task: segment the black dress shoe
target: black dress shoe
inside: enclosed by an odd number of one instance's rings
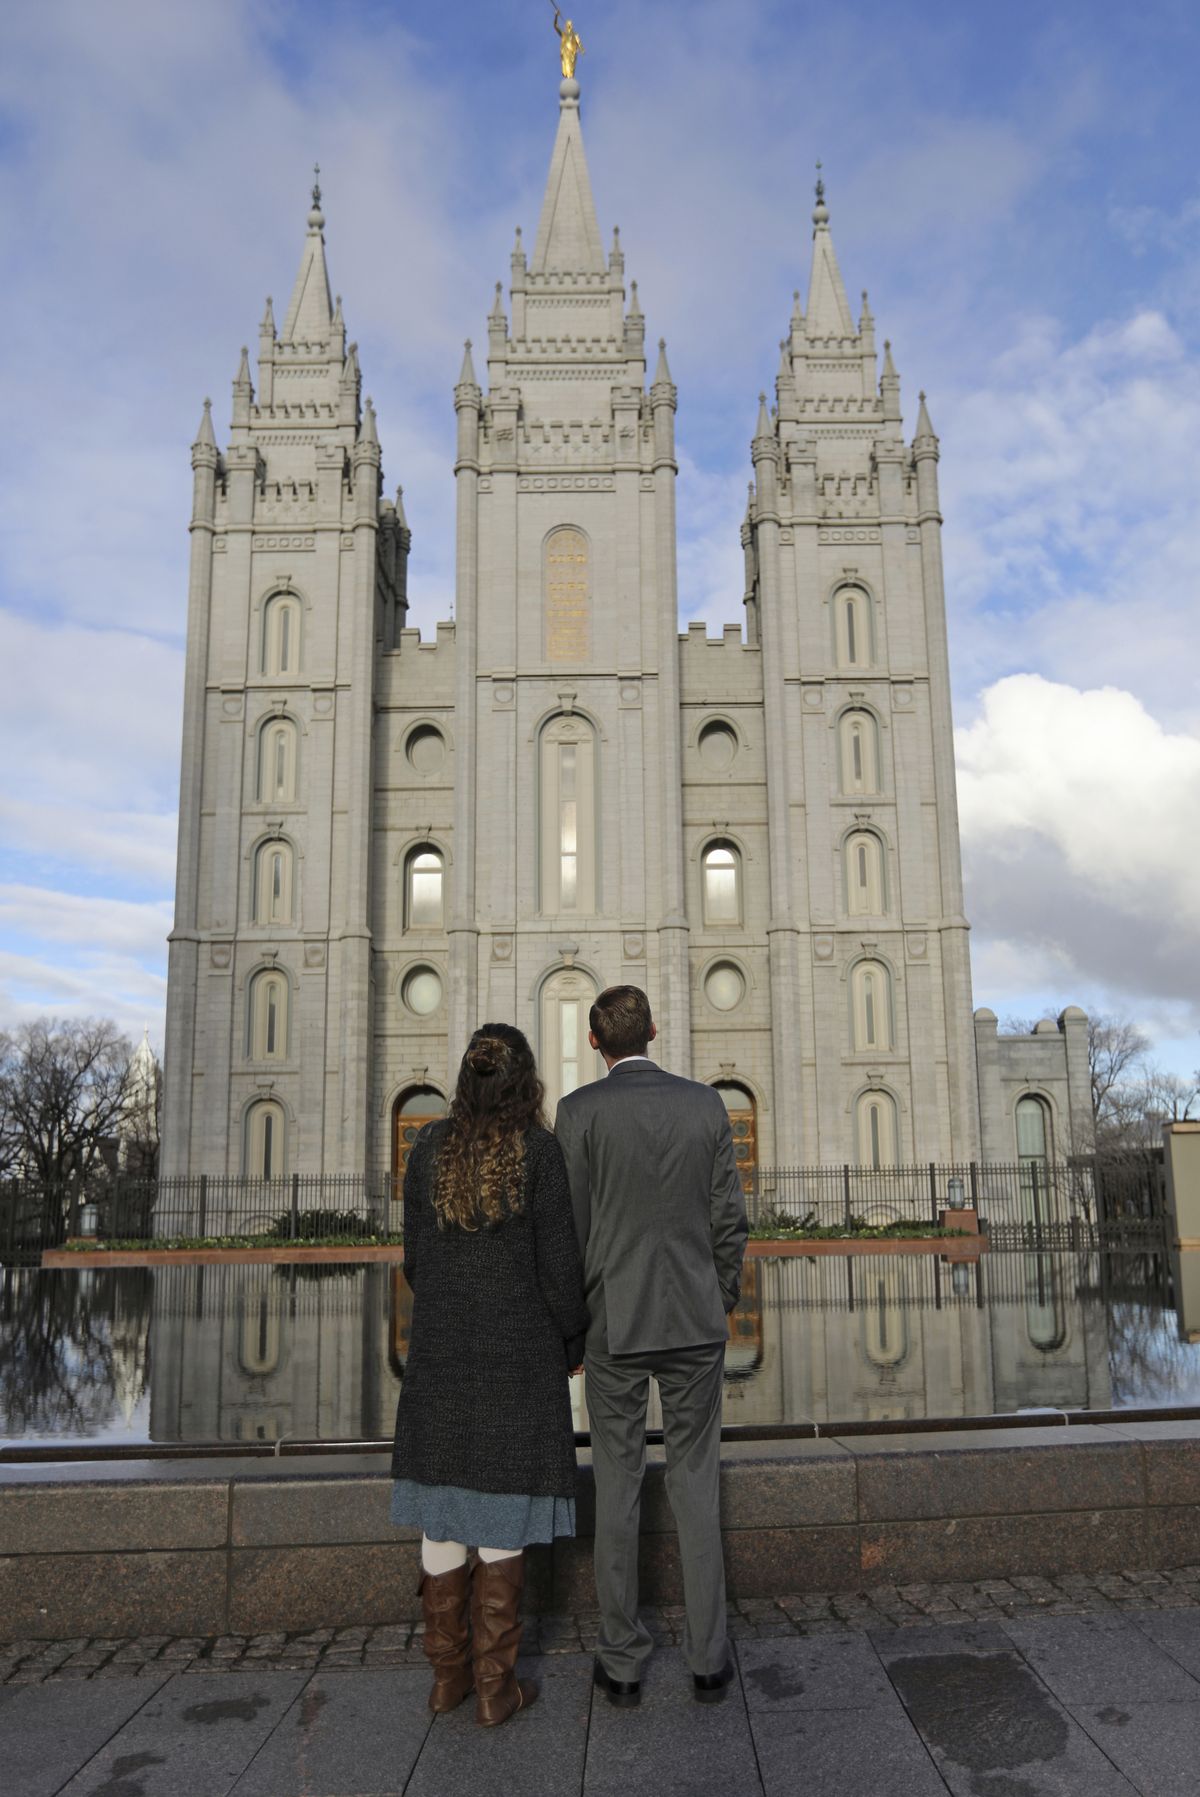
[[[598,1658],[594,1661],[593,1684],[604,1692],[612,1706],[627,1708],[637,1707],[640,1703],[640,1681],[621,1681],[610,1678]]]
[[[719,1703],[724,1700],[727,1688],[734,1676],[734,1669],[731,1661],[727,1661],[722,1671],[714,1674],[693,1674],[693,1694],[696,1701],[709,1704]]]

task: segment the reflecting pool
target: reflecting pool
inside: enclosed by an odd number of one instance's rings
[[[839,1422],[982,1414],[1048,1406],[1075,1409],[1200,1403],[1200,1345],[1182,1339],[1164,1256],[1137,1254],[991,1252],[976,1263],[950,1266],[934,1255],[749,1260],[726,1354],[725,1414],[727,1423]],[[377,1439],[390,1434],[408,1346],[412,1301],[400,1268],[377,1264],[329,1267],[228,1266],[0,1272],[0,1441],[163,1442]],[[587,1428],[584,1380],[572,1381],[578,1427]]]

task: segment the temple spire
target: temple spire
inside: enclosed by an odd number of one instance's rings
[[[532,273],[603,274],[607,266],[600,238],[580,126],[578,82],[565,78],[560,85],[560,116],[533,255],[529,266]]]
[[[813,224],[813,256],[806,316],[807,335],[811,338],[850,337],[856,334],[829,229],[829,212],[825,202],[824,182],[818,161]]]
[[[317,164],[312,192],[312,202],[307,221],[307,235],[299,269],[280,338],[281,343],[322,342],[329,337],[333,316],[333,303],[326,263],[323,230],[325,219],[321,207],[321,191]]]
[[[204,400],[202,416],[196,438],[193,447],[201,446],[215,450],[217,446],[212,421],[211,410],[212,400],[208,398]]]

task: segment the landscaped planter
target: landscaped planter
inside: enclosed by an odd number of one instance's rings
[[[41,1264],[45,1269],[224,1264],[283,1264],[403,1262],[403,1247],[398,1244],[374,1245],[292,1246],[284,1244],[255,1248],[123,1249],[43,1250]],[[987,1248],[986,1237],[971,1235],[921,1238],[853,1238],[823,1239],[779,1238],[749,1241],[746,1254],[755,1258],[937,1253],[951,1260],[974,1260]]]

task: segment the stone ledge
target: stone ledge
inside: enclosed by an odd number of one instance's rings
[[[1164,1568],[1200,1562],[1200,1429],[1189,1423],[987,1430],[726,1445],[722,1458],[722,1521],[730,1596],[738,1601],[770,1598],[781,1590],[845,1592],[923,1582]],[[288,1460],[203,1460],[3,1468],[0,1472],[0,1611],[14,1634],[40,1639],[77,1635],[204,1634],[401,1623],[418,1615],[416,1535],[391,1528],[386,1455]],[[581,1455],[579,1538],[531,1552],[528,1593],[532,1610],[580,1610],[593,1605],[590,1534],[594,1511],[589,1455]],[[648,1603],[678,1603],[682,1593],[661,1447],[648,1455],[641,1552],[644,1597]]]

